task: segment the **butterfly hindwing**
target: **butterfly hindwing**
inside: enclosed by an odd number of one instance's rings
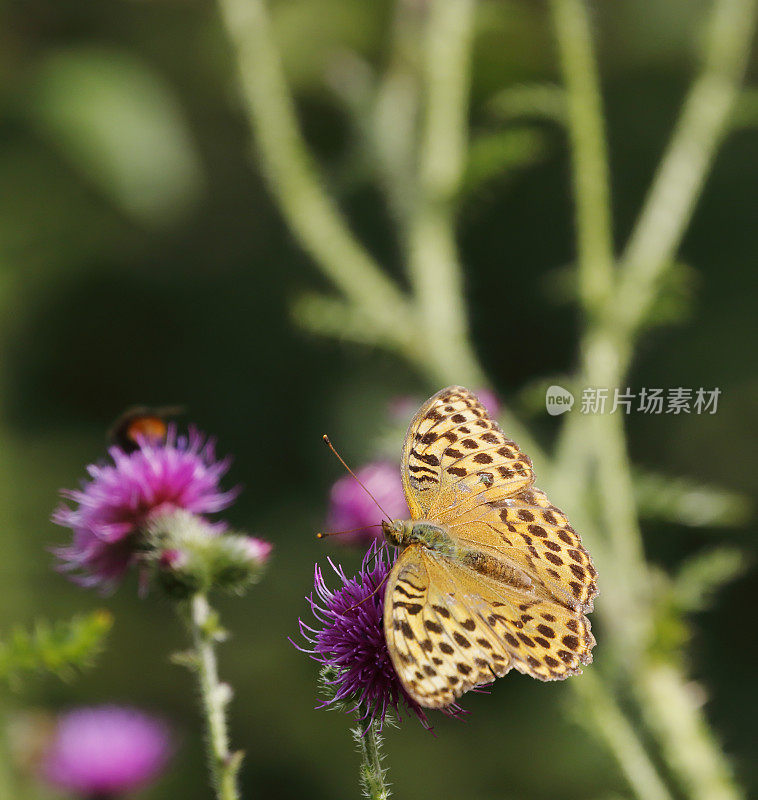
[[[462,543],[490,552],[494,550],[502,558],[517,565],[532,579],[543,587],[559,602],[569,608],[588,614],[593,608],[593,600],[597,593],[596,572],[590,556],[582,544],[580,538],[560,509],[551,504],[544,492],[534,486],[515,496],[492,504],[484,503],[459,514],[454,511],[440,519]]]
[[[465,566],[415,545],[404,550],[393,570],[387,590],[384,620],[386,637],[395,668],[406,690],[420,704],[427,707],[444,707],[473,687],[489,683],[505,674],[512,668],[541,680],[561,679],[580,672],[582,665],[590,662],[594,641],[587,618],[555,602],[482,576]]]
[[[395,669],[404,687],[411,697],[425,707],[440,708],[451,704],[459,696],[475,686],[487,683],[504,674],[511,668],[511,661],[499,637],[463,600],[463,590],[452,581],[423,547],[416,545],[405,548],[394,567],[386,590],[384,616],[385,636]]]

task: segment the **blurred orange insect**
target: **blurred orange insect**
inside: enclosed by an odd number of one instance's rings
[[[136,406],[127,410],[114,422],[109,431],[108,436],[111,443],[116,445],[129,454],[140,448],[140,442],[161,443],[165,441],[168,431],[168,421],[182,412],[182,407],[165,407],[153,408],[145,406]]]

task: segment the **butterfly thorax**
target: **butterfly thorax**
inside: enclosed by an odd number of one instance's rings
[[[394,520],[390,523],[383,521],[382,526],[385,538],[391,544],[398,547],[404,548],[412,544],[420,544],[429,549],[434,550],[444,555],[453,556],[456,552],[455,544],[444,526],[422,520]]]
[[[520,569],[501,558],[495,557],[476,548],[461,545],[455,541],[444,525],[423,520],[394,520],[390,523],[383,521],[382,526],[385,537],[389,543],[402,549],[416,544],[454,561],[496,581],[522,589],[531,590],[533,586],[531,579]]]

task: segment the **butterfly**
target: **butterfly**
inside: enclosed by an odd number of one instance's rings
[[[395,671],[409,696],[423,707],[443,708],[471,688],[490,683],[513,669],[544,681],[562,679],[581,672],[581,666],[590,663],[595,642],[587,617],[597,593],[596,572],[591,559],[566,517],[535,485],[531,460],[506,436],[474,394],[458,385],[440,391],[422,405],[408,427],[403,450],[402,479],[411,519],[382,522],[385,540],[401,549],[387,582],[383,620],[385,637]]]

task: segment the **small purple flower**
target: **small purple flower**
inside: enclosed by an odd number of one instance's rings
[[[405,692],[392,665],[383,630],[383,612],[386,581],[395,559],[389,555],[387,548],[375,542],[366,554],[358,574],[353,578],[347,578],[342,567],[329,560],[330,565],[343,584],[335,592],[328,588],[320,568],[316,564],[314,585],[316,597],[307,598],[319,626],[314,629],[299,619],[299,630],[311,647],[305,648],[297,647],[335,674],[329,685],[334,696],[322,703],[320,707],[347,703],[348,710],[357,714],[362,721],[377,721],[382,724],[389,709],[399,716],[401,705],[413,712],[426,728],[430,728],[424,709]],[[455,715],[461,712],[460,706],[452,705],[445,712]]]
[[[76,504],[73,508],[62,503],[52,516],[54,523],[73,529],[72,543],[55,551],[61,561],[60,570],[77,573],[71,578],[82,585],[112,588],[135,559],[140,546],[140,534],[147,522],[155,515],[181,509],[199,515],[217,512],[229,506],[237,494],[236,490],[223,492],[218,483],[229,467],[229,459],[216,460],[214,442],[193,429],[188,436],[177,436],[175,428],[171,425],[165,443],[142,440],[140,449],[128,454],[115,445],[108,450],[113,463],[87,466],[90,479],[78,490],[66,490],[61,494]]]
[[[75,709],[61,716],[41,762],[41,774],[48,782],[60,790],[74,793],[83,798],[98,798],[104,800],[113,800],[157,778],[167,764],[172,751],[171,738],[167,727],[163,722],[135,709],[109,705]]]
[[[330,507],[327,519],[327,527],[329,531],[339,531],[357,529],[354,533],[348,534],[339,540],[355,543],[371,542],[382,537],[381,528],[377,526],[383,515],[373,500],[352,476],[346,475],[336,481],[332,488],[330,496]],[[407,518],[409,514],[403,490],[399,468],[384,461],[379,461],[364,466],[356,472],[358,479],[368,489],[391,518]]]

